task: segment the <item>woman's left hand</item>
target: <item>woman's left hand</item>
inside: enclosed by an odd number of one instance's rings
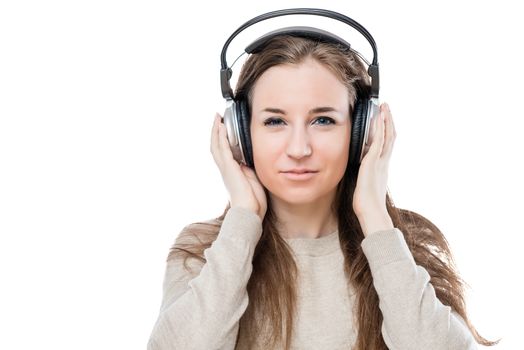
[[[377,231],[378,230],[392,228],[392,223],[386,208],[386,201],[387,185],[389,164],[396,136],[396,132],[394,126],[392,116],[388,105],[384,102],[380,107],[380,112],[375,118],[375,130],[370,148],[363,158],[360,165],[357,180],[356,188],[353,197],[353,209],[361,224],[364,234]]]

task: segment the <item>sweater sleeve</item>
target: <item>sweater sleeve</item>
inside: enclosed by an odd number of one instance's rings
[[[382,332],[384,340],[389,349],[394,350],[424,349],[443,350],[447,349],[468,350],[477,349],[475,340],[462,318],[448,306],[442,304],[436,295],[434,288],[430,282],[430,276],[424,268],[416,264],[402,233],[399,229],[395,228],[390,230],[378,231],[367,236],[362,242],[362,249],[368,260],[373,278],[373,282],[379,298],[379,306],[383,316]]]
[[[254,251],[262,232],[261,219],[254,213],[244,208],[234,207],[227,212],[216,240],[204,252],[206,264],[191,258],[191,273],[186,272],[181,259],[177,258],[168,260],[163,285],[163,297],[158,318],[153,328],[148,344],[148,350],[209,349],[234,349],[239,325],[239,320],[247,308],[248,303],[247,284],[251,274]]]

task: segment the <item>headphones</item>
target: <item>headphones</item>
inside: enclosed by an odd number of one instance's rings
[[[232,69],[227,65],[226,56],[227,49],[230,43],[241,31],[254,24],[267,19],[286,15],[301,14],[328,17],[345,23],[360,32],[370,44],[373,50],[373,60],[371,64],[367,61],[356,51],[351,48],[349,43],[334,34],[317,28],[300,26],[281,28],[265,34],[246,47],[245,52],[250,54],[262,51],[269,40],[281,35],[288,35],[312,39],[317,41],[341,45],[359,56],[368,66],[368,73],[371,79],[371,88],[366,91],[357,91],[357,97],[352,115],[352,127],[349,156],[349,170],[357,171],[362,159],[369,148],[373,132],[370,128],[372,119],[379,113],[379,71],[376,45],[374,39],[364,27],[349,17],[333,11],[313,8],[294,8],[269,12],[258,16],[246,22],[235,31],[226,41],[221,52],[221,63],[220,78],[222,94],[227,104],[223,119],[227,132],[229,143],[233,156],[236,161],[254,169],[254,165],[250,132],[250,115],[247,100],[233,96],[233,92],[229,82],[232,75]]]

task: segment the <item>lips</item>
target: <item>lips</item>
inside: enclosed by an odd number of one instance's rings
[[[307,173],[313,173],[317,172],[317,171],[309,169],[292,169],[290,170],[284,171],[282,172],[287,173],[302,174]]]
[[[282,176],[291,181],[304,181],[309,180],[314,178],[318,172],[319,171],[307,171],[301,170],[299,171],[294,171],[282,172]]]

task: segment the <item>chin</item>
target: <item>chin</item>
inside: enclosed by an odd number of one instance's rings
[[[322,194],[317,191],[313,190],[313,191],[303,188],[297,188],[293,190],[288,190],[281,192],[279,191],[275,193],[270,191],[271,195],[277,199],[277,200],[296,205],[309,204],[316,202],[322,198]]]

